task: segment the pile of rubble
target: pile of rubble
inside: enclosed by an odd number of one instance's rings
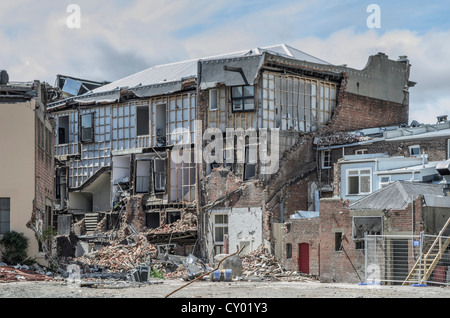
[[[161,224],[158,228],[150,229],[145,233],[147,235],[156,234],[160,234],[181,233],[186,232],[194,230],[197,231],[196,216],[192,213],[186,213],[182,218],[172,223],[168,224]]]
[[[103,267],[114,272],[121,272],[128,271],[135,268],[140,264],[149,262],[150,257],[154,258],[157,252],[156,247],[148,243],[144,236],[143,238],[134,243],[128,244],[124,244],[117,242],[107,246],[95,252],[79,257],[73,260],[77,265],[84,266],[94,266]]]
[[[17,265],[15,266],[0,266],[0,282],[21,281],[45,281],[52,280],[52,277],[49,276],[42,273],[37,272],[33,270],[28,266],[24,265]]]
[[[281,280],[299,280],[303,281],[310,280],[315,280],[314,278],[308,275],[299,273],[295,271],[285,269],[274,256],[268,253],[267,249],[261,246],[254,251],[242,257],[242,279],[248,279],[252,277],[256,277],[260,279]]]

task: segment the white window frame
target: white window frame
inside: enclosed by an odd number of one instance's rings
[[[410,156],[420,156],[421,154],[421,152],[420,145],[413,145],[409,146],[409,152]],[[413,154],[412,151],[414,149],[417,148],[419,149],[419,153],[417,154]]]
[[[322,169],[330,169],[332,168],[331,159],[331,150],[322,150],[321,153],[321,163]],[[325,153],[328,153],[329,155],[328,165],[326,165],[326,157]]]
[[[389,175],[387,176],[380,176],[379,179],[380,177],[379,185],[380,189],[384,187],[385,186],[389,185],[391,181],[391,176]],[[388,178],[388,181],[386,182],[382,182],[383,177],[384,178]]]
[[[346,195],[349,196],[357,196],[366,195],[372,193],[372,177],[373,179],[372,172],[372,167],[366,167],[362,168],[350,168],[346,170]],[[352,177],[356,177],[354,176],[358,176],[358,193],[349,193],[350,186],[349,178]],[[361,184],[360,180],[362,176],[369,176],[369,192],[361,192]],[[369,170],[369,173],[367,173],[361,174],[361,170],[362,172],[364,170]],[[355,172],[353,171],[357,171],[357,175],[350,175],[350,172]]]
[[[355,150],[355,155],[359,155],[368,154],[368,150],[366,149],[357,149],[359,150]]]
[[[209,109],[210,111],[214,111],[218,110],[218,89],[210,89],[209,94]]]
[[[214,241],[216,245],[219,244],[219,245],[224,243],[224,241],[216,241],[216,228],[220,228],[227,229],[226,234],[224,230],[224,235],[227,234],[228,234],[229,220],[229,215],[226,213],[215,213],[211,215],[215,218],[213,220],[213,224],[214,234],[213,232]],[[227,222],[225,223],[216,223],[216,216],[226,216],[227,218]]]

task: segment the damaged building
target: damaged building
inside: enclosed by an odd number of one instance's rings
[[[54,196],[53,177],[53,152],[54,130],[53,123],[47,113],[47,101],[52,94],[53,90],[48,84],[37,80],[28,82],[10,81],[8,73],[2,69],[0,73],[0,167],[0,238],[8,231],[15,231],[24,234],[29,240],[28,252],[29,257],[44,265],[48,264],[46,257],[51,245],[44,237],[52,234],[52,228],[56,226],[56,221],[53,217],[53,200]]]
[[[284,223],[297,211],[318,211],[317,198],[332,196],[332,187],[322,182],[323,176],[318,167],[316,138],[329,134],[382,126],[396,126],[408,123],[409,90],[415,83],[409,81],[410,64],[405,56],[393,61],[382,53],[370,56],[366,67],[361,70],[331,64],[286,45],[275,45],[216,56],[155,66],[80,95],[76,95],[52,102],[48,107],[56,126],[55,149],[56,205],[61,226],[60,233],[76,232],[78,256],[113,234],[123,238],[133,231],[144,233],[150,241],[164,248],[170,246],[175,254],[186,255],[194,251],[200,257],[210,260],[216,255],[235,252],[237,247],[247,254],[263,246],[282,259]]]

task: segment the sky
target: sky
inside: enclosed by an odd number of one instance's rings
[[[412,64],[410,79],[418,84],[410,90],[410,121],[415,120],[422,123],[435,123],[438,115],[450,114],[450,89],[449,85],[450,61],[450,1],[319,0],[305,1],[277,0],[136,0],[132,1],[116,0],[58,0],[18,0],[12,1],[0,0],[0,68],[8,71],[10,81],[26,81],[39,80],[54,84],[57,74],[67,75],[97,81],[114,81],[155,65],[168,63],[278,44],[286,44],[336,65],[346,64],[351,68],[364,69],[369,57],[382,51],[395,61],[400,56],[406,55]],[[376,10],[369,10],[372,4],[377,5]]]

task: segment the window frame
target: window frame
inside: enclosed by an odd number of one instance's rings
[[[216,238],[216,230],[217,228],[221,228],[224,229],[222,236],[226,235],[227,233],[228,235],[229,223],[229,215],[226,213],[214,213],[213,216],[214,217],[213,222],[213,237],[215,245],[223,245],[224,243],[223,237],[222,237],[222,241],[217,241]],[[218,223],[216,221],[216,217],[219,216],[226,217],[226,222]],[[226,232],[225,230],[226,228]]]
[[[346,182],[347,180],[346,189],[346,195],[349,196],[358,196],[367,195],[371,193],[372,193],[373,189],[372,188],[372,167],[365,167],[363,168],[352,168],[346,169]],[[357,176],[358,178],[358,193],[350,193],[350,177],[354,177]],[[361,176],[369,176],[369,191],[367,192],[361,192]],[[369,170],[369,173],[360,174],[362,170]],[[355,171],[359,172],[355,175],[350,175],[350,172],[355,172]]]
[[[331,159],[332,151],[330,150],[322,150],[321,153],[321,165],[322,169],[331,169],[332,167]],[[328,161],[328,165],[326,165],[326,157],[325,153],[328,153],[329,155]]]
[[[0,224],[4,223],[8,223],[8,230],[3,233],[1,231],[2,226],[0,226],[0,237],[1,237],[7,232],[11,230],[11,198],[7,197],[1,197],[0,200]],[[9,209],[2,209],[2,200],[8,200]],[[1,217],[2,212],[5,212],[3,211],[7,211],[8,215],[8,221],[3,221]]]
[[[81,143],[90,143],[94,142],[95,128],[94,130],[95,124],[95,117],[94,112],[89,112],[91,113],[84,113],[80,114],[80,139],[79,139]],[[91,116],[91,123],[90,127],[85,127],[83,125],[83,117],[85,117],[86,116]],[[87,129],[89,128],[91,131],[91,137],[92,138],[88,139],[83,138],[83,129]]]
[[[421,154],[421,149],[420,145],[412,145],[408,147],[409,149],[409,155],[412,156],[420,156]],[[419,153],[417,154],[413,154],[412,151],[414,149],[419,149]]]
[[[233,113],[246,112],[254,112],[256,108],[255,107],[255,89],[254,85],[241,85],[237,86],[234,86],[230,87],[231,103],[232,111]],[[245,106],[245,101],[247,101],[248,100],[252,100],[253,102],[253,108],[251,109],[246,109]],[[236,88],[241,88],[242,90],[241,96],[234,96],[233,91]],[[241,101],[242,103],[242,109],[236,109],[234,103],[234,101]],[[245,87],[251,87],[252,89],[252,95],[245,95]]]
[[[219,107],[218,96],[218,89],[210,89],[209,92],[209,110],[212,111],[217,111]],[[212,105],[215,104],[215,108],[212,108]],[[216,102],[212,103],[213,99]]]

